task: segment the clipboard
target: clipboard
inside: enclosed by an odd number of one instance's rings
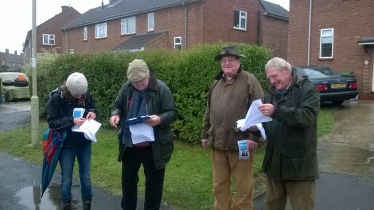
[[[130,125],[140,123],[144,121],[144,120],[151,119],[151,117],[147,115],[145,116],[139,116],[135,118],[133,118],[123,121],[123,124],[126,125]]]

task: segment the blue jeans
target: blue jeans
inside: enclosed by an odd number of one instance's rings
[[[81,194],[83,200],[92,200],[92,193],[90,175],[91,150],[91,143],[89,143],[76,148],[61,148],[59,160],[61,168],[61,176],[62,176],[60,188],[60,199],[65,203],[70,202],[72,198],[71,188],[72,186],[72,177],[75,159],[76,156],[78,161],[79,167],[79,172],[81,188]]]

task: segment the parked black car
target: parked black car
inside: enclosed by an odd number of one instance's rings
[[[353,75],[349,74],[345,75],[337,73],[337,72],[330,68],[325,66],[306,66],[302,67],[292,67],[293,71],[300,75],[305,77],[309,79],[316,87],[320,93],[321,102],[330,101],[335,105],[340,105],[346,100],[352,99],[357,97],[358,93],[357,88],[357,83],[356,79]]]

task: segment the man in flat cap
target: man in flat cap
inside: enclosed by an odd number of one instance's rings
[[[123,84],[115,101],[111,114],[110,123],[113,127],[117,127],[120,122],[141,116],[147,115],[151,118],[143,122],[154,131],[154,141],[145,141],[138,143],[140,139],[133,139],[130,129],[130,125],[121,123],[121,129],[119,133],[119,154],[118,161],[122,162],[122,197],[121,208],[127,210],[133,210],[137,209],[137,195],[138,173],[141,163],[143,165],[146,182],[145,189],[145,196],[144,209],[150,209],[155,210],[160,209],[166,164],[170,161],[174,148],[171,129],[171,124],[176,121],[178,113],[176,107],[172,94],[170,90],[165,83],[157,79],[154,75],[150,74],[147,64],[142,59],[135,59],[128,65],[127,75],[128,81]]]
[[[255,150],[260,137],[252,132],[248,131],[243,132],[237,129],[237,120],[244,119],[251,104],[254,100],[263,99],[263,90],[255,76],[245,71],[242,66],[240,58],[245,57],[239,53],[235,46],[222,47],[221,53],[216,56],[215,60],[219,61],[221,65],[221,70],[216,77],[214,82],[211,87],[208,94],[206,110],[204,116],[201,137],[201,143],[204,148],[211,148],[211,153],[213,173],[213,192],[215,199],[215,210],[227,210],[231,209],[240,210],[249,210],[253,209],[253,169]],[[238,140],[247,140],[248,150],[250,150],[249,159],[239,159]],[[235,198],[232,197],[231,182],[231,176],[235,179],[237,194]]]

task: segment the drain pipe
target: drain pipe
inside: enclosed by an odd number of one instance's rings
[[[311,65],[310,64],[310,56],[311,40],[311,28],[312,12],[312,0],[310,0],[309,13],[309,21],[308,25],[309,23],[308,30],[308,49],[307,62],[307,66]]]
[[[185,8],[185,26],[184,35],[184,39],[185,49],[187,49],[187,24],[188,20],[187,22],[188,14],[187,16],[188,11],[187,4],[186,6],[185,1],[183,1],[183,4]]]

